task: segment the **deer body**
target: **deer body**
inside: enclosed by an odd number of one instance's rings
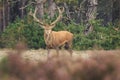
[[[48,35],[44,33],[44,39],[47,46],[51,48],[59,47],[65,45],[65,43],[70,43],[71,44],[72,43],[73,35],[73,34],[67,31],[61,31],[55,32],[57,31],[50,31],[52,32]]]
[[[55,48],[59,56],[59,47],[64,46],[68,49],[69,52],[72,56],[72,46],[73,34],[71,32],[65,31],[52,31],[52,28],[54,28],[56,23],[62,18],[62,14],[64,10],[64,7],[62,11],[58,6],[59,15],[55,21],[54,21],[50,24],[46,24],[38,19],[36,16],[37,8],[35,8],[35,10],[34,15],[31,11],[30,14],[32,17],[33,15],[34,20],[40,24],[40,27],[44,28],[44,38],[46,45],[46,46],[48,50],[48,58],[49,56],[49,52],[50,52],[49,48]]]

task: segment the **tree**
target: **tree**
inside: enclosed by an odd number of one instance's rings
[[[23,18],[25,15],[25,11],[27,10],[23,9],[20,9],[21,7],[26,5],[27,0],[21,0],[23,1],[15,0],[17,1],[11,0],[4,0],[0,1],[0,24],[1,22],[0,27],[0,32],[4,31],[7,26],[10,22],[13,22],[16,18],[17,17]]]
[[[20,17],[23,18],[24,18],[26,10],[24,9],[20,9],[20,14],[21,12]],[[26,5],[27,1],[28,0],[21,0],[21,4],[20,7],[24,7]]]
[[[4,30],[9,23],[10,17],[10,3],[6,0],[4,0],[0,2],[0,24],[1,22],[0,27],[0,32]]]
[[[112,14],[113,18],[113,22],[117,22],[116,21],[120,22],[120,0],[115,0],[113,3],[113,16]],[[119,25],[120,25],[120,24],[119,23]]]
[[[39,16],[38,15],[39,19],[43,19],[44,13],[44,4],[43,6],[44,0],[35,0],[37,3],[36,7],[38,8],[38,12]]]
[[[86,17],[85,24],[86,28],[84,32],[85,36],[86,35],[91,32],[93,28],[92,24],[90,24],[91,19],[92,20],[95,20],[96,19],[97,7],[97,3],[98,5],[97,0],[87,0],[86,3],[86,14],[85,12]]]
[[[53,1],[55,0],[47,0],[48,2],[48,7],[49,13],[48,11],[50,18],[53,18],[55,14],[56,6],[55,2]]]
[[[2,23],[3,19],[2,21],[3,17],[2,18],[3,7],[2,2],[0,2],[0,24],[1,22],[0,27],[0,33],[3,29],[2,30],[3,26],[3,21]]]
[[[14,21],[15,19],[16,21],[16,17],[24,18],[28,12],[27,12],[25,7],[25,9],[21,9],[19,8],[24,7],[30,3],[28,2],[34,2],[34,6],[38,7],[38,12],[37,12],[39,16],[38,16],[41,20],[44,17],[45,13],[45,7],[49,17],[52,18],[54,16],[56,8],[56,5],[61,5],[65,7],[65,14],[66,16],[64,18],[67,23],[68,24],[69,24],[71,20],[78,24],[80,23],[84,23],[85,24],[90,22],[88,21],[95,19],[95,18],[104,20],[103,21],[103,25],[107,25],[111,22],[112,23],[119,22],[120,20],[120,0],[107,0],[109,1],[103,0],[71,0],[0,0],[0,31],[3,31],[9,23]],[[97,6],[95,5],[98,4]],[[27,6],[29,7],[31,6]]]

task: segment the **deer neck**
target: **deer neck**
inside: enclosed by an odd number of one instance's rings
[[[52,36],[52,30],[48,33],[47,34],[44,30],[44,39],[46,44],[49,45],[51,44],[53,39]]]

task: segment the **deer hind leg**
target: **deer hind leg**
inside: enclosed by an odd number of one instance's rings
[[[66,48],[72,57],[73,50],[72,52],[72,43],[70,42],[66,42],[65,45],[65,50]]]

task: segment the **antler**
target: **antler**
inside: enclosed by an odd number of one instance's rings
[[[33,14],[31,10],[29,13],[29,15],[30,15],[35,19],[33,20],[41,24],[42,25],[46,25],[36,17],[36,13],[38,9],[36,6],[34,13]]]
[[[36,13],[38,9],[36,6],[34,13],[33,14],[31,10],[29,13],[29,15],[31,15],[34,19],[34,21],[38,22],[41,26],[41,27],[45,28],[46,25],[48,25],[46,26],[50,25],[49,26],[49,28],[53,28],[58,21],[62,18],[62,13],[64,12],[64,8],[63,6],[62,11],[58,6],[57,8],[59,12],[59,15],[55,21],[54,21],[49,25],[49,24],[46,24],[45,23],[41,21],[36,17]]]
[[[64,8],[63,6],[62,11],[58,6],[57,8],[59,12],[59,15],[56,20],[51,23],[50,25],[55,25],[62,17],[62,13],[64,12]]]

